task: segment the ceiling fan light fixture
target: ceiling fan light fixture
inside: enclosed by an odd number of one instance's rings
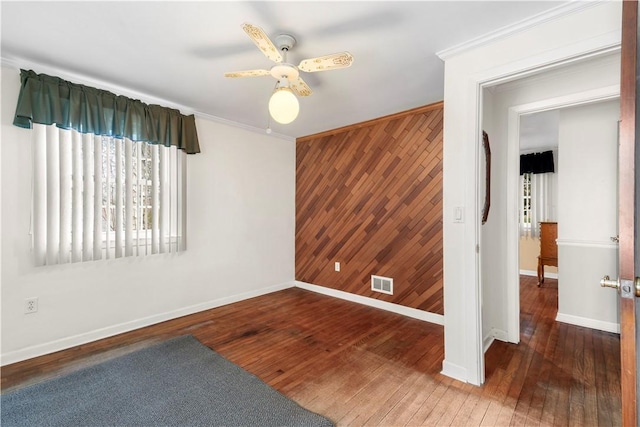
[[[269,103],[269,112],[273,120],[281,124],[288,124],[294,121],[297,117],[299,113],[299,102],[297,98],[290,88],[289,88],[287,83],[277,86],[271,97]]]
[[[266,76],[270,75],[277,80],[276,88],[271,96],[268,106],[270,117],[275,121],[281,124],[289,124],[297,118],[299,111],[299,103],[296,96],[304,97],[312,95],[312,90],[299,75],[299,70],[306,72],[316,72],[349,67],[353,61],[353,56],[347,51],[318,57],[304,59],[296,66],[287,62],[287,53],[296,43],[295,37],[287,34],[281,34],[276,37],[277,47],[261,28],[244,22],[242,28],[267,58],[276,63],[270,70],[260,69],[230,72],[224,73],[225,77],[234,78]]]

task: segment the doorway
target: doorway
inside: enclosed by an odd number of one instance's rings
[[[495,168],[492,172],[492,212],[495,223],[482,225],[480,232],[481,252],[482,328],[485,352],[495,339],[518,344],[520,338],[520,301],[519,292],[520,274],[519,251],[520,241],[519,210],[520,197],[519,184],[520,129],[522,117],[554,111],[558,114],[562,111],[589,105],[615,101],[619,95],[619,53],[613,53],[555,68],[539,74],[498,85],[483,87],[483,127],[492,137],[492,154]],[[589,316],[572,315],[557,320],[608,331],[616,322],[605,321],[589,323]],[[595,247],[606,250],[613,247],[606,236],[589,242],[581,242],[574,238],[564,240],[566,245]],[[598,277],[592,280],[594,290],[598,287]],[[565,300],[570,301],[571,296],[565,296]],[[560,146],[559,156],[564,155]],[[604,269],[598,267],[599,275]],[[574,301],[580,300],[576,293]],[[570,151],[572,158],[577,153]]]
[[[519,272],[521,276],[531,276],[537,278],[539,288],[545,284],[545,278],[557,279],[557,248],[556,244],[558,211],[558,183],[560,172],[558,168],[558,147],[560,116],[560,109],[555,109],[521,115],[519,126],[519,154],[524,163],[521,167],[518,186],[519,236]],[[543,246],[547,251],[543,258],[543,264],[538,263]],[[541,226],[541,221],[547,224]]]

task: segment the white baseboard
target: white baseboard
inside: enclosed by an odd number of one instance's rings
[[[617,242],[613,242],[609,240],[584,240],[562,239],[557,239],[556,241],[558,246],[571,246],[578,247],[597,248],[601,248],[614,250],[618,250],[619,245]]]
[[[0,356],[0,366],[2,366],[40,356],[95,341],[126,332],[169,320],[237,302],[293,287],[291,282],[284,283],[206,302],[135,320],[107,327],[65,338],[5,353]]]
[[[492,331],[493,335],[495,339],[504,342],[510,342],[508,337],[508,333],[506,331],[493,328]]]
[[[565,323],[589,328],[603,331],[608,332],[616,333],[620,333],[620,326],[618,323],[608,322],[587,318],[576,316],[561,313],[557,313],[556,320],[557,321]]]
[[[318,293],[353,302],[381,309],[424,321],[440,325],[444,325],[444,316],[439,314],[433,313],[379,300],[373,298],[361,296],[338,290],[308,283],[299,281],[295,281],[291,283],[297,287]]]
[[[537,273],[536,271],[526,270],[520,270],[519,273],[521,275],[528,276],[537,277]],[[558,279],[558,274],[556,273],[545,272],[544,277],[547,278]]]
[[[462,366],[451,363],[446,360],[444,360],[442,365],[442,369],[441,374],[445,375],[452,378],[467,383],[467,372],[466,368],[462,367]]]
[[[487,350],[488,350],[495,340],[497,340],[505,342],[509,342],[507,332],[505,331],[494,328],[492,328],[487,335],[483,340],[483,347],[485,354]]]
[[[495,338],[490,332],[488,335],[483,338],[483,353],[486,353],[495,340]]]
[[[366,305],[436,324],[443,325],[445,320],[443,315],[428,312],[366,297],[356,295],[332,289],[297,281],[293,281],[277,285],[214,300],[143,318],[52,341],[5,353],[0,354],[0,366],[3,366],[95,341],[158,323],[233,303],[289,288],[296,286],[308,290]]]

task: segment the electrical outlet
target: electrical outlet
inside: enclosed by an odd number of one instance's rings
[[[38,298],[36,297],[32,297],[34,298],[29,298],[25,300],[25,306],[24,310],[25,314],[37,313],[38,309]]]
[[[336,272],[339,272],[340,270],[340,262],[335,262],[334,268]]]

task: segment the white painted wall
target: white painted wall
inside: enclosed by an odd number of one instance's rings
[[[501,252],[505,249],[496,244],[495,233],[502,233],[503,225],[500,221],[500,215],[495,214],[500,207],[501,191],[501,184],[504,180],[504,172],[500,166],[500,141],[495,138],[498,132],[496,127],[497,119],[495,115],[498,111],[494,108],[495,100],[493,91],[485,90],[483,94],[483,123],[482,128],[489,136],[491,151],[491,204],[487,222],[480,227],[480,246],[482,250],[480,258],[481,283],[490,283],[499,273],[501,265],[494,260],[503,259],[506,255]],[[503,297],[499,294],[500,288],[495,286],[485,286],[481,288],[482,302],[482,333],[484,350],[488,349],[498,333],[496,327],[500,322],[501,313],[487,308],[498,304],[494,301]],[[484,150],[481,148],[479,155],[479,183],[480,207],[484,206],[485,185],[485,178],[486,163]]]
[[[617,235],[617,128],[620,115],[619,100],[568,108],[560,110],[559,142],[563,155],[560,159],[560,166],[567,175],[562,177],[559,183],[559,197],[562,202],[559,206],[559,218],[562,222],[559,232],[559,239],[564,240],[611,243],[610,237]]]
[[[12,125],[20,83],[18,70],[2,67],[1,83],[1,161],[2,243],[1,255],[2,365],[172,318],[290,286],[294,278],[295,190],[295,142],[198,118],[196,122],[202,153],[188,157],[187,194],[188,210],[187,251],[177,255],[158,255],[34,268],[31,260],[29,229],[31,172],[30,131]],[[24,298],[39,297],[39,311],[35,314],[23,315]]]
[[[617,245],[611,242],[610,237],[617,235],[617,123],[619,116],[619,101],[611,101],[560,110],[559,145],[563,154],[560,160],[561,178],[559,182],[558,243],[559,255],[558,320],[579,325],[615,332],[619,332],[619,315],[618,298],[615,291],[598,286],[600,279],[606,274],[617,278]]]
[[[524,28],[509,36],[451,56],[445,56],[444,149],[444,196],[443,200],[444,244],[445,359],[442,372],[446,375],[475,384],[481,384],[484,380],[481,298],[479,283],[479,262],[475,248],[479,240],[479,219],[481,206],[479,201],[477,184],[481,120],[478,109],[481,105],[481,84],[560,62],[572,58],[616,47],[620,44],[621,2],[602,2],[588,5],[572,14],[542,22],[531,28]],[[464,207],[467,218],[464,223],[453,223],[453,213],[456,206]]]

